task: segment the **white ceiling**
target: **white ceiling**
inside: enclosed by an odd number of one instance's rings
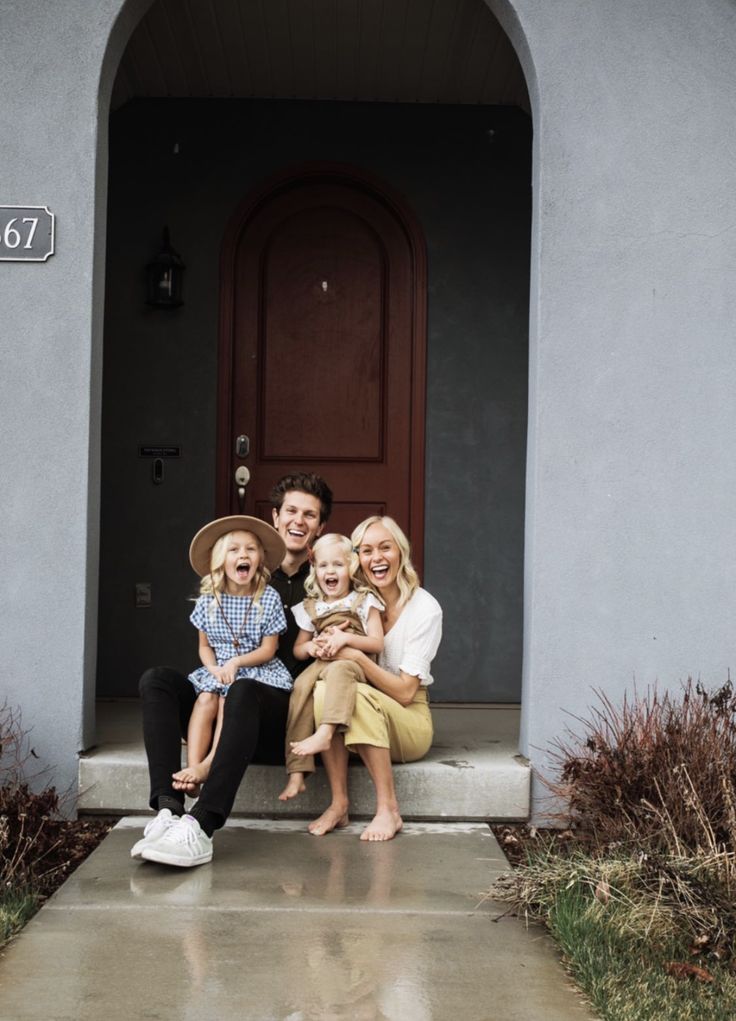
[[[244,97],[420,103],[515,105],[529,111],[529,100],[522,71],[509,40],[483,0],[156,0],[133,34],[121,62],[113,94],[113,110],[135,97]]]

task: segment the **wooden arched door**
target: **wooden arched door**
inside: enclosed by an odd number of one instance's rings
[[[393,195],[349,167],[317,166],[283,176],[249,198],[232,221],[223,246],[221,334],[219,376],[218,497],[219,513],[237,513],[241,505],[234,473],[244,465],[250,474],[243,510],[270,520],[268,492],[276,480],[291,470],[314,471],[326,478],[336,497],[329,529],[348,533],[365,515],[389,513],[408,531],[418,561],[423,553],[426,282],[424,244],[414,220]],[[247,437],[248,453],[236,442],[241,435]]]

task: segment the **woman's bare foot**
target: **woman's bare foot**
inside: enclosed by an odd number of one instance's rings
[[[292,752],[297,755],[302,756],[310,756],[327,750],[330,748],[335,729],[335,725],[329,724],[321,724],[313,735],[299,742],[290,742]]]
[[[311,834],[319,836],[324,835],[335,829],[345,828],[349,823],[348,812],[348,802],[339,803],[333,802],[320,817],[309,824],[308,829]]]
[[[286,786],[282,792],[278,795],[279,800],[286,801],[302,793],[307,789],[304,780],[304,774],[300,772],[294,772],[289,774],[289,778]]]
[[[360,839],[364,841],[377,842],[390,840],[402,829],[403,821],[397,809],[386,808],[378,810],[374,818],[361,834]]]

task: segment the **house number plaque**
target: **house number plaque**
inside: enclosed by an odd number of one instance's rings
[[[54,252],[55,228],[55,217],[46,206],[24,206],[0,205],[0,261],[20,261],[45,262]]]

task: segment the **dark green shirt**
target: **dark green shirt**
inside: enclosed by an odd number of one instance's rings
[[[280,636],[279,643],[278,656],[294,678],[310,664],[310,660],[302,661],[295,658],[293,654],[293,647],[299,631],[299,627],[290,608],[305,599],[304,583],[309,570],[309,564],[306,560],[294,575],[288,575],[279,567],[271,575],[270,585],[275,589],[281,598],[287,622],[287,631]]]

